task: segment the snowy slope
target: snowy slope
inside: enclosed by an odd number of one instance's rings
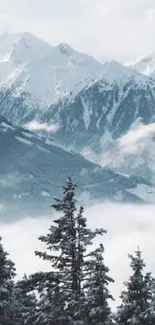
[[[71,95],[64,98],[50,107],[38,117],[41,122],[52,124],[56,123],[60,126],[55,134],[56,140],[67,146],[72,146],[77,150],[83,150],[83,148],[90,145],[93,148],[100,149],[101,143],[108,131],[113,139],[115,139],[121,136],[130,129],[131,125],[137,120],[141,120],[145,125],[155,121],[155,86],[152,80],[120,65],[114,62],[110,63],[104,64],[104,78],[93,82],[86,86],[79,92],[74,91]]]
[[[0,113],[17,125],[28,125],[30,129],[35,130],[35,126],[37,132],[43,131],[42,134],[51,130],[53,136],[58,143],[66,147],[71,147],[75,150],[80,151],[90,146],[93,149],[102,151],[104,146],[108,147],[107,133],[113,140],[120,137],[124,134],[129,131],[133,123],[140,121],[145,125],[155,122],[155,85],[153,80],[147,77],[142,75],[131,69],[127,68],[116,62],[113,61],[104,63],[102,69],[102,78],[87,78],[79,83],[68,95],[62,97],[56,102],[42,110],[38,106],[32,99],[29,94],[22,93],[18,94],[17,88],[12,85],[10,87],[1,89],[0,94]]]
[[[102,78],[106,79],[110,83],[116,82],[123,83],[130,78],[137,78],[141,84],[143,81],[143,77],[131,69],[129,69],[114,61],[106,62],[102,64],[88,55],[76,51],[67,44],[62,43],[55,47],[48,44],[29,33],[23,33],[19,34],[5,34],[0,37],[0,82],[1,88],[7,88],[11,86],[15,89],[16,87],[16,95],[26,91],[31,96],[31,103],[35,103],[38,107],[45,108],[60,98],[67,95],[72,91],[77,93],[85,87],[89,85],[93,82]]]
[[[143,126],[153,125],[155,121],[155,85],[152,77],[155,65],[155,55],[138,61],[130,67],[126,67],[115,61],[100,63],[91,57],[75,50],[68,45],[63,43],[53,47],[27,32],[22,34],[5,34],[0,37],[0,114],[17,125],[21,126],[25,125],[46,138],[47,132],[61,147],[74,149],[93,161],[122,173],[144,176],[149,181],[153,179],[154,167],[154,134],[138,142],[138,151],[134,152],[126,151],[120,145],[124,135],[130,135],[134,124],[139,123]],[[30,147],[31,140],[20,135],[15,139]]]
[[[136,61],[129,65],[128,66],[133,69],[139,72],[140,73],[145,74],[143,75],[154,77],[155,75],[155,53],[151,54],[145,57],[142,57],[136,60]]]
[[[23,82],[22,90],[29,93],[42,107],[44,107],[71,90],[74,86],[79,84],[83,80],[99,74],[101,70],[102,65],[94,59],[87,55],[79,53],[79,52],[73,49],[68,45],[63,43],[58,45],[57,47],[53,47],[28,33],[21,34],[5,34],[0,37],[0,83],[6,87],[10,80],[13,82],[19,80],[20,85]]]
[[[78,194],[86,195],[89,198],[115,201],[130,202],[149,202],[149,195],[143,198],[136,194],[136,187],[147,187],[153,190],[151,184],[140,177],[132,177],[116,173],[108,168],[103,168],[85,159],[80,155],[73,152],[65,151],[54,142],[50,140],[36,136],[32,133],[22,128],[17,128],[0,116],[0,203],[4,208],[4,215],[11,214],[21,216],[30,212],[35,214],[45,212],[52,201],[52,197],[58,195],[65,180],[70,175],[78,184]]]
[[[131,99],[131,106],[135,105],[135,101],[139,101],[140,94],[144,89],[144,95],[148,86],[151,93],[153,86],[150,79],[143,76],[132,69],[125,67],[117,62],[113,61],[102,64],[89,56],[78,52],[66,44],[61,43],[57,47],[53,47],[32,35],[27,32],[22,34],[4,34],[0,39],[0,113],[13,122],[17,124],[24,124],[33,119],[42,120],[45,114],[49,122],[51,121],[51,110],[56,107],[72,103],[78,98],[82,100],[84,129],[88,132],[91,119],[95,114],[96,134],[101,125],[102,131],[105,127],[102,122],[105,109],[109,111],[108,106],[112,106],[108,118],[111,124],[116,111],[122,104],[127,97],[129,92],[129,88],[136,89]],[[97,109],[93,103],[103,107],[100,112],[96,112]],[[81,123],[81,121],[74,120],[74,124]],[[79,106],[77,106],[77,117],[79,114]],[[154,102],[154,95],[149,94]],[[91,97],[85,99],[85,94]],[[108,98],[102,98],[103,93]],[[57,116],[61,110],[58,108]],[[60,105],[56,104],[61,100]]]

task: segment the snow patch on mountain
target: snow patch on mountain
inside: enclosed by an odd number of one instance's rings
[[[33,101],[37,103],[38,107],[44,109],[61,98],[67,96],[75,97],[75,95],[100,79],[104,79],[104,84],[108,83],[111,84],[117,83],[121,84],[135,78],[140,84],[146,84],[145,78],[132,69],[125,67],[119,63],[114,61],[106,62],[102,64],[98,61],[90,56],[79,52],[67,44],[61,42],[58,46],[54,47],[32,35],[28,33],[20,33],[18,34],[5,34],[0,37],[0,87],[7,88],[12,86],[18,95],[22,92],[26,92],[32,97],[30,102],[31,106]]]
[[[83,117],[85,128],[87,131],[88,129],[88,128],[90,124],[91,118],[91,114],[92,114],[90,106],[86,103],[85,102],[83,98],[81,96],[81,100],[83,105],[84,110],[83,113]]]
[[[22,137],[18,136],[16,136],[16,139],[23,143],[27,145],[30,145],[31,147],[32,143],[32,142]]]
[[[21,75],[20,83],[22,83],[24,78],[24,91],[28,92],[31,96],[39,102],[41,107],[44,108],[62,96],[69,93],[74,87],[84,80],[88,79],[101,73],[102,65],[98,61],[87,55],[79,52],[73,49],[67,44],[62,43],[55,47],[48,44],[34,36],[28,33],[21,34],[6,34],[0,37],[0,81],[4,83],[6,87],[10,80],[14,81],[17,71],[22,71],[25,76]]]
[[[2,122],[1,125],[2,128],[8,130],[6,129],[10,129],[13,130],[14,128],[10,125],[5,122]]]
[[[147,80],[143,75],[130,66],[130,67],[122,65],[122,64],[116,61],[108,61],[103,64],[103,74],[104,78],[110,82],[116,82],[119,84],[125,83],[129,80],[136,80],[136,83],[142,84],[146,84]]]
[[[135,70],[144,75],[149,76],[153,76],[155,73],[155,53],[154,53],[147,56],[141,57],[134,62],[130,64],[128,64],[128,68],[129,67]]]
[[[29,33],[19,33],[15,34],[9,33],[5,33],[0,36],[0,61],[3,62],[13,61],[17,63],[24,63],[30,60],[34,59],[34,60],[39,57],[47,55],[51,50],[52,46]]]

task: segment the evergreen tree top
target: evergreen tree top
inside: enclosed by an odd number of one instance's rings
[[[75,195],[75,190],[77,186],[78,185],[74,184],[71,177],[69,177],[66,181],[65,185],[63,187],[63,194],[61,199],[55,198],[54,197],[55,202],[50,206],[53,208],[57,211],[62,211],[62,210],[67,213],[69,208],[71,210],[69,211],[73,213],[76,211],[75,202],[76,204]]]
[[[134,255],[128,255],[130,260],[130,266],[132,270],[132,274],[129,279],[125,284],[126,290],[123,291],[121,295],[122,303],[118,308],[116,319],[117,320],[116,325],[155,325],[155,314],[154,310],[155,306],[154,298],[155,286],[155,281],[150,273],[145,273],[145,264],[142,257],[142,252],[138,249]]]
[[[76,187],[70,176],[63,187],[63,195],[59,199],[55,198],[55,202],[52,205],[55,211],[60,212],[57,219],[53,220],[48,233],[44,236],[39,237],[39,240],[46,244],[46,252],[34,252],[41,258],[50,262],[51,266],[51,270],[50,274],[37,274],[31,277],[29,284],[31,288],[35,283],[40,295],[40,303],[39,308],[41,309],[38,319],[40,323],[34,325],[47,325],[51,324],[55,325],[74,324],[74,321],[81,321],[91,313],[95,311],[95,316],[99,322],[98,324],[111,325],[111,311],[108,303],[108,299],[113,299],[108,289],[109,283],[114,281],[108,275],[109,269],[105,265],[102,255],[105,249],[102,244],[95,250],[91,251],[90,248],[97,235],[101,236],[106,232],[103,228],[92,230],[87,226],[87,220],[84,214],[84,209],[82,206],[77,209],[76,204],[75,191]],[[91,288],[89,289],[89,282],[94,287],[93,291],[95,295],[93,304],[87,304],[87,300],[91,301]],[[73,324],[68,322],[69,319],[73,320]],[[90,319],[94,320],[94,316]]]
[[[130,261],[130,265],[132,269],[134,272],[138,272],[143,271],[143,270],[145,266],[145,265],[144,261],[142,257],[142,253],[139,249],[139,247],[135,252],[135,256],[130,254],[128,256],[131,262]]]

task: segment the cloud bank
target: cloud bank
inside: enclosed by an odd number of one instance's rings
[[[138,175],[143,177],[151,182],[155,185],[155,122],[148,125],[142,124],[141,121],[137,120],[133,124],[128,132],[124,135],[116,140],[114,140],[108,130],[103,136],[100,143],[100,153],[96,153],[87,146],[82,152],[83,155],[90,160],[104,167],[108,167],[113,168],[118,172],[127,174],[132,175]]]
[[[148,139],[150,141],[155,134],[155,123],[151,123],[153,124],[143,125],[141,125],[135,128],[132,128],[128,133],[121,137],[118,141],[118,145],[122,151],[129,153],[139,153],[140,150],[141,152],[141,147],[147,147],[148,143],[147,142]]]

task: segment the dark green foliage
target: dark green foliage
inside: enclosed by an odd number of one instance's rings
[[[24,276],[23,280],[16,283],[14,287],[14,305],[15,309],[14,324],[17,325],[23,325],[28,324],[26,325],[31,325],[33,324],[33,320],[36,314],[37,310],[36,306],[37,304],[37,300],[35,294],[30,292],[29,285],[28,287],[27,282],[28,280],[26,276]]]
[[[107,232],[103,229],[98,229],[92,230],[87,227],[87,220],[84,216],[84,207],[77,207],[75,196],[75,192],[76,186],[70,177],[63,188],[63,195],[61,199],[56,199],[52,207],[59,214],[57,219],[52,224],[47,235],[41,237],[38,239],[46,245],[46,250],[43,252],[37,251],[36,255],[49,262],[51,266],[51,270],[47,272],[39,272],[24,278],[16,283],[14,282],[15,272],[15,267],[13,262],[8,258],[8,254],[4,250],[0,239],[0,325],[112,325],[115,321],[115,325],[155,325],[155,280],[150,273],[145,273],[144,270],[145,265],[141,253],[138,248],[134,256],[129,254],[130,264],[133,273],[125,284],[126,289],[122,292],[121,296],[122,304],[118,307],[115,319],[112,315],[109,303],[113,298],[109,290],[109,284],[115,281],[109,275],[109,270],[104,261],[104,248],[101,243],[97,248],[90,249],[97,235],[102,236]]]
[[[108,286],[111,282],[114,282],[112,278],[108,276],[109,269],[105,266],[103,256],[104,249],[102,244],[93,252],[89,254],[88,267],[88,279],[85,285],[86,290],[87,304],[87,323],[90,325],[107,325],[112,324],[112,319],[111,310],[108,301],[113,298],[109,291]]]
[[[32,322],[26,322],[35,314],[36,308],[36,299],[34,294],[27,294],[26,285],[24,288],[23,283],[26,283],[26,278],[24,278],[22,282],[17,282],[16,285],[14,281],[15,273],[15,266],[13,262],[8,258],[8,253],[4,251],[3,246],[1,242],[2,239],[0,237],[0,325],[23,325],[27,324],[32,325]]]
[[[118,310],[116,320],[118,325],[155,325],[155,303],[154,299],[155,285],[155,281],[152,277],[151,273],[144,273],[144,269],[145,265],[141,255],[141,253],[138,249],[135,253],[135,256],[129,254],[129,258],[131,261],[130,266],[132,270],[132,274],[129,279],[129,281],[125,283],[126,291],[123,291],[121,295],[122,303]]]
[[[39,238],[42,242],[46,244],[47,251],[43,252],[36,252],[36,255],[45,260],[49,261],[51,265],[51,272],[47,273],[36,274],[31,277],[31,283],[35,284],[40,296],[38,305],[39,311],[35,324],[40,325],[56,324],[59,325],[71,324],[75,321],[82,321],[87,318],[88,310],[91,306],[88,309],[87,297],[89,290],[84,285],[92,273],[95,272],[93,268],[95,256],[97,256],[97,251],[88,254],[87,250],[93,243],[93,239],[98,235],[102,235],[106,232],[102,229],[97,229],[93,231],[87,227],[86,219],[83,215],[84,209],[80,206],[78,213],[77,210],[75,196],[75,190],[76,186],[70,177],[63,188],[63,194],[62,199],[55,199],[55,203],[52,206],[60,215],[58,219],[54,220],[47,235]],[[105,304],[107,308],[105,318],[108,324],[110,309],[105,299],[111,298],[107,288],[105,288],[106,293],[104,296]],[[108,271],[103,262],[103,268],[104,268],[102,285],[107,286],[110,281],[113,281],[105,275]]]
[[[2,239],[0,236],[0,324],[3,325],[12,325],[12,321],[14,317],[15,310],[14,309],[14,303],[13,294],[14,284],[13,279],[15,275],[15,268],[14,264],[8,257],[8,253],[4,251],[4,249],[1,241]]]

